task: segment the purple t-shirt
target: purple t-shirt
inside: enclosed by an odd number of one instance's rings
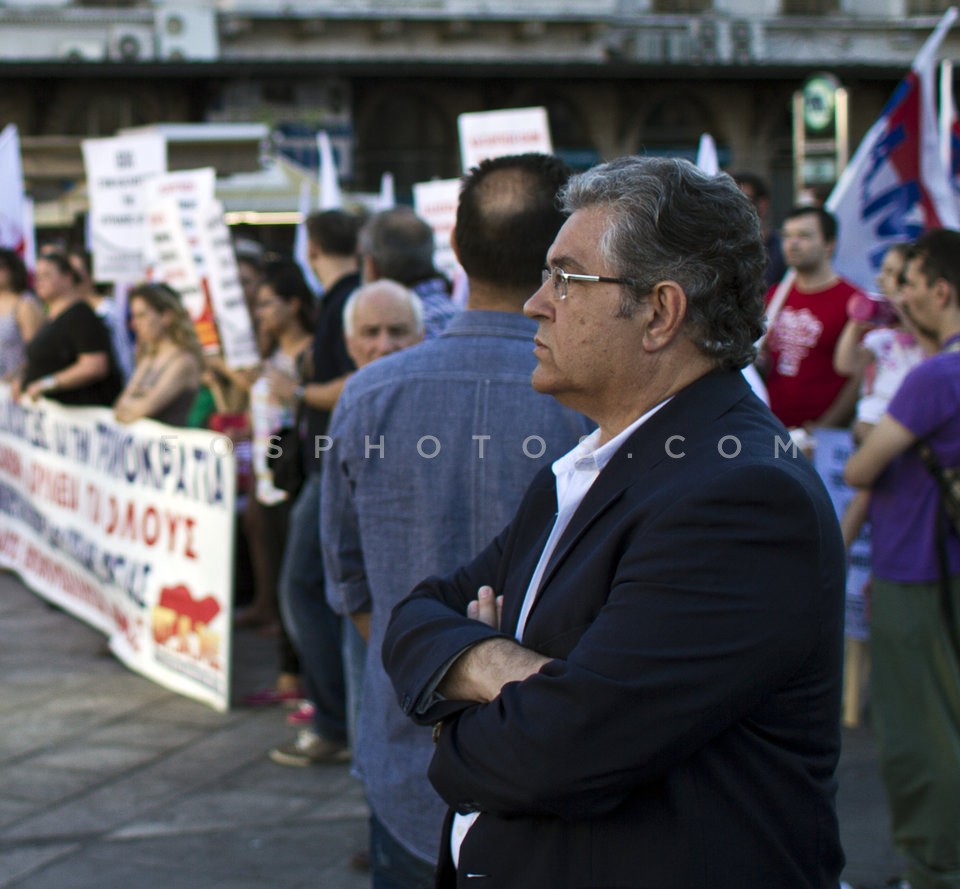
[[[940,574],[936,543],[936,526],[939,495],[934,480],[912,447],[892,461],[873,486],[871,500],[871,543],[873,572],[878,578],[902,582],[935,582]],[[945,352],[929,358],[910,371],[888,407],[888,414],[930,445],[941,466],[960,467],[960,352]],[[950,532],[947,543],[952,574],[960,574],[960,539]]]

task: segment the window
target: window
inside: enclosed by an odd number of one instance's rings
[[[708,12],[713,10],[713,0],[652,0],[651,9],[652,13],[669,14],[696,13]]]
[[[955,0],[907,0],[907,15],[940,14],[946,12],[949,7],[955,4]]]
[[[782,0],[782,7],[781,11],[783,15],[808,16],[818,16],[839,11],[839,0]]]

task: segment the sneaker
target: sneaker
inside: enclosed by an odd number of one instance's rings
[[[371,869],[371,864],[369,852],[365,849],[361,849],[354,853],[349,860],[349,865],[352,870],[359,872],[368,873]]]
[[[322,737],[309,729],[301,729],[294,742],[274,748],[269,751],[269,758],[277,764],[296,767],[306,767],[314,764],[329,763],[347,763],[351,757],[351,752],[346,745]]]
[[[303,692],[300,688],[283,690],[274,687],[262,689],[247,695],[242,699],[245,706],[258,707],[277,705],[281,703],[290,706],[299,706],[303,699]]]
[[[286,722],[291,725],[299,727],[304,726],[309,726],[313,724],[316,708],[312,702],[303,700],[298,707],[286,716]]]

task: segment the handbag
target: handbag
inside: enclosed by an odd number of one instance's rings
[[[281,428],[274,436],[271,445],[272,450],[266,460],[273,477],[273,485],[294,497],[298,494],[306,478],[303,466],[302,441],[299,430],[300,410],[298,406],[295,425]]]
[[[267,459],[267,465],[273,475],[273,486],[287,492],[292,497],[296,497],[306,480],[304,465],[303,440],[300,433],[303,415],[303,407],[302,400],[298,400],[292,425],[283,427],[275,433]],[[299,378],[302,382],[310,376],[312,364],[312,349],[308,346],[297,358],[297,369]]]

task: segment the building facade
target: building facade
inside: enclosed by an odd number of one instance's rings
[[[28,186],[39,200],[50,200],[82,178],[81,138],[112,135],[121,128],[164,122],[257,122],[268,125],[270,148],[308,167],[316,163],[315,132],[322,128],[330,132],[346,188],[375,191],[383,171],[393,172],[400,199],[408,198],[413,182],[459,175],[457,117],[461,112],[532,106],[547,107],[556,150],[576,167],[638,151],[694,155],[701,132],[714,136],[722,166],[757,171],[773,184],[775,210],[793,201],[791,98],[808,76],[821,70],[834,74],[849,92],[851,146],[866,132],[948,3],[935,0],[301,0],[296,4],[258,0],[182,3],[0,0],[0,126],[13,122],[20,128]],[[949,59],[960,51],[960,33],[948,35],[942,54]],[[237,172],[245,163],[221,157],[220,173]]]

